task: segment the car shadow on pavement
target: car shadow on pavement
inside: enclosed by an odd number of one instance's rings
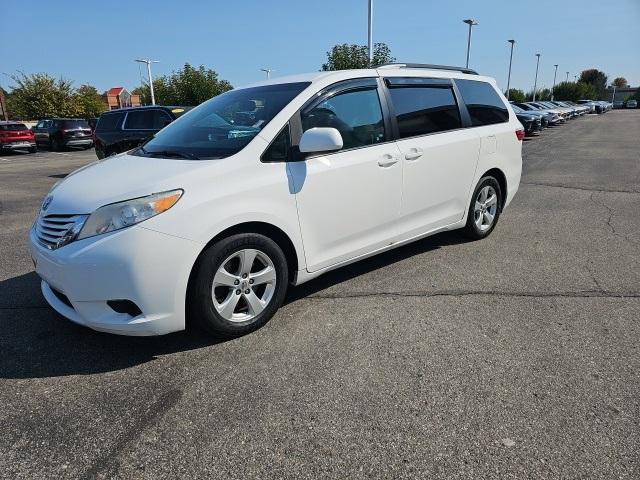
[[[98,332],[75,324],[61,316],[47,305],[41,294],[39,277],[32,272],[0,282],[0,378],[11,379],[37,378],[72,375],[83,375],[116,371],[151,361],[162,355],[201,348],[223,342],[194,329],[158,337],[127,337]]]
[[[329,272],[317,278],[298,287],[289,289],[285,303],[290,303],[361,275],[383,268],[396,262],[440,248],[444,246],[468,243],[472,240],[465,237],[458,231],[446,231],[405,245],[337,269]]]
[[[41,294],[39,277],[32,272],[0,282],[0,378],[13,379],[40,378],[73,375],[87,375],[121,370],[151,361],[159,356],[211,346],[226,341],[214,338],[194,328],[189,328],[185,331],[158,337],[128,337],[102,333],[74,324],[58,314],[46,304]],[[334,285],[405,259],[445,246],[467,242],[460,234],[455,232],[445,232],[349,265],[328,273],[319,278],[290,290],[285,302],[290,303]]]

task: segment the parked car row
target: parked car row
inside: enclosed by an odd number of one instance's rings
[[[613,108],[616,109],[620,109],[624,108],[629,109],[634,109],[638,108],[638,104],[637,100],[634,99],[630,99],[626,101],[618,100],[613,102]]]
[[[586,100],[582,100],[578,102],[564,101],[551,101],[511,102],[512,107],[518,119],[524,127],[526,136],[531,136],[538,135],[547,127],[560,125],[570,120],[589,113],[604,113],[612,108],[612,104],[605,102]]]

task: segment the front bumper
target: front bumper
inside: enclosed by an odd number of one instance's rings
[[[194,242],[173,236],[160,233],[136,225],[123,230],[74,242],[56,250],[49,250],[40,245],[33,229],[30,233],[30,249],[37,273],[42,279],[41,289],[46,300],[57,312],[74,322],[99,331],[127,335],[159,335],[185,329],[185,303],[187,283],[191,268],[199,252]],[[135,317],[125,313],[118,313],[106,303],[110,300],[130,300],[143,312]]]

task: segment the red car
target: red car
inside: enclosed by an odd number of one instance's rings
[[[27,128],[25,124],[13,121],[0,121],[0,151],[17,150],[27,150],[31,153],[35,153],[37,150],[36,142],[34,132]]]

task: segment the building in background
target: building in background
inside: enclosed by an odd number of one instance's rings
[[[112,110],[129,107],[136,107],[141,105],[140,96],[132,94],[126,89],[123,87],[115,87],[108,90],[103,97],[108,110]]]
[[[615,97],[616,98],[612,99],[613,91],[613,87],[607,87],[603,100],[610,101],[626,101],[629,97],[633,97],[638,91],[640,87],[628,87],[616,88],[615,93]]]

